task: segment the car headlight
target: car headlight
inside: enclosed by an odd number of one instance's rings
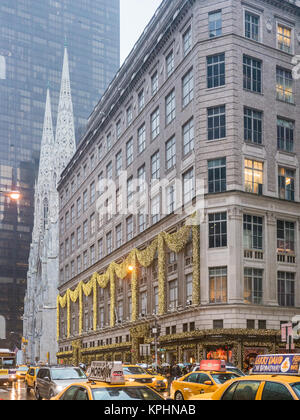
[[[164,384],[165,383],[168,383],[168,380],[167,379],[163,379]]]
[[[155,382],[156,380],[156,378],[152,378],[152,382]]]
[[[128,381],[130,382],[134,382],[136,380],[133,378],[129,378]]]

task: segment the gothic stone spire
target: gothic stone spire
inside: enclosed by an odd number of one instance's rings
[[[65,48],[64,57],[62,76],[60,95],[59,101],[55,143],[55,161],[57,180],[58,181],[61,174],[74,154],[76,150],[75,134],[74,121],[72,100],[71,93],[70,80],[68,56],[67,48]]]

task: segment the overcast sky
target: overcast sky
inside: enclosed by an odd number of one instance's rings
[[[131,50],[146,26],[147,25],[162,1],[163,0],[120,0],[121,10],[121,65],[129,54]]]

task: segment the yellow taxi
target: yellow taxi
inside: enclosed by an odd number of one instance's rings
[[[25,380],[25,377],[28,370],[28,366],[24,365],[22,365],[18,367],[16,371],[16,376],[17,380]]]
[[[258,356],[251,375],[231,380],[219,388],[216,392],[198,396],[191,397],[190,400],[219,400],[252,401],[256,400],[260,401],[295,400],[300,400],[300,354],[290,355],[274,355]]]
[[[85,383],[74,383],[65,388],[60,394],[52,398],[52,400],[70,400],[74,401],[79,400],[83,401],[86,400],[114,400],[118,401],[123,400],[135,400],[158,401],[164,400],[161,395],[154,390],[143,384],[126,380],[121,362],[92,362],[89,378],[89,382]]]
[[[156,383],[158,386],[158,383],[161,387],[160,391],[162,391],[167,390],[168,386],[168,382],[167,378],[160,374],[155,371],[155,370],[148,368],[149,369],[145,369],[146,373],[152,376],[156,379]]]
[[[203,360],[200,364],[198,371],[189,373],[181,378],[173,381],[171,385],[170,395],[173,400],[188,400],[195,396],[207,393],[213,393],[223,385],[226,382],[238,376],[238,375],[232,372],[226,371],[226,365],[225,361],[213,360]]]
[[[124,364],[123,369],[126,380],[130,382],[134,382],[146,385],[158,391],[164,391],[168,388],[168,383],[167,379],[159,375],[155,374],[149,374],[146,370],[141,367],[137,365]]]
[[[26,372],[25,381],[26,389],[27,393],[30,393],[30,391],[35,389],[36,380],[37,374],[39,370],[39,367],[29,367],[28,371]]]

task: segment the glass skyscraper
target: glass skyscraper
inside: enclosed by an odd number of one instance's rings
[[[64,48],[66,42],[68,47],[76,136],[77,143],[85,129],[87,118],[119,68],[120,60],[120,9],[119,0],[1,0],[0,11],[0,191],[0,316],[5,318],[7,343],[11,346],[17,345],[22,331],[23,300],[26,287],[26,277],[33,219],[34,184],[38,166],[46,93],[47,87],[51,88],[53,116],[55,124],[61,76]],[[12,202],[6,193],[16,189],[22,193],[19,203]]]

